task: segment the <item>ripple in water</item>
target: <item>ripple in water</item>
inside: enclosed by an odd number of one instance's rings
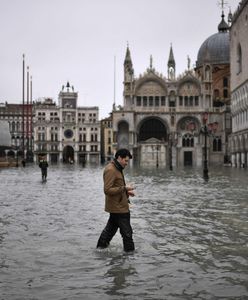
[[[29,166],[24,169],[0,169],[1,180],[0,185],[1,192],[0,201],[0,279],[1,300],[56,299],[155,299],[177,300],[182,299],[248,299],[248,239],[247,171],[229,168],[211,170],[210,179],[207,183],[202,179],[201,170],[186,169],[170,171],[158,169],[127,169],[126,180],[136,185],[136,197],[132,199],[132,221],[136,251],[132,254],[128,255],[123,252],[121,238],[119,233],[115,236],[109,248],[102,251],[95,249],[97,239],[109,216],[103,211],[104,203],[102,176],[103,168],[82,168],[75,166],[49,166],[47,183],[41,183],[40,169],[36,166]]]

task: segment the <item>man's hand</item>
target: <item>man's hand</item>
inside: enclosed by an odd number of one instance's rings
[[[132,191],[130,190],[131,191],[127,191],[128,195],[132,197],[135,196],[135,192],[134,194],[133,189]]]
[[[135,196],[134,189],[134,187],[130,185],[128,185],[126,186],[127,194],[132,197]]]

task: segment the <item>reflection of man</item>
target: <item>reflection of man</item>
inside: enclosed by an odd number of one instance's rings
[[[123,173],[123,169],[127,166],[129,161],[132,157],[128,149],[121,149],[116,152],[114,160],[105,167],[103,176],[104,182],[105,204],[105,211],[110,213],[109,219],[106,226],[103,230],[100,236],[97,244],[97,248],[106,248],[119,228],[123,241],[124,250],[128,252],[134,250],[134,245],[132,237],[132,228],[130,222],[129,199],[128,201],[129,196],[134,196],[133,187],[126,185]]]
[[[42,180],[46,180],[47,176],[47,172],[48,164],[44,156],[41,161],[40,159],[39,166],[41,169],[42,176]]]

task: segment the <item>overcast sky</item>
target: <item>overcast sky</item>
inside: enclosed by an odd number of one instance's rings
[[[189,55],[192,64],[195,64],[198,50],[206,38],[217,32],[217,27],[221,19],[221,9],[217,0],[0,0],[0,21],[1,35],[0,58],[0,102],[22,103],[22,56],[25,52],[25,62],[30,68],[30,74],[33,78],[33,100],[43,97],[51,97],[58,103],[58,95],[62,87],[68,80],[79,94],[77,103],[81,106],[99,106],[100,118],[107,117],[112,108],[114,97],[114,57],[116,57],[116,104],[123,104],[123,65],[128,41],[136,77],[145,71],[150,62],[150,55],[152,55],[154,68],[159,72],[167,76],[167,67],[170,45],[172,43],[176,65],[176,75],[182,73],[187,67],[187,55]],[[230,7],[233,13],[236,9],[240,0],[226,0],[225,12],[226,18]]]

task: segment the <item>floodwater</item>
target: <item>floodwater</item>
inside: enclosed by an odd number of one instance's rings
[[[0,170],[0,300],[47,300],[130,299],[164,299],[168,300],[193,299],[248,299],[248,197],[247,193],[248,171],[243,169],[223,168],[210,170],[208,183],[202,179],[202,170],[184,169],[171,171],[158,169],[129,169],[125,170],[127,182],[132,182],[136,188],[136,197],[132,198],[131,221],[134,231],[135,253],[125,254],[122,248],[122,241],[119,233],[114,237],[109,248],[104,250],[95,249],[97,240],[108,218],[108,214],[104,212],[104,202],[102,176],[103,167],[85,167],[66,165],[50,166],[48,170],[48,181],[42,184],[40,170],[35,164],[30,166]]]

